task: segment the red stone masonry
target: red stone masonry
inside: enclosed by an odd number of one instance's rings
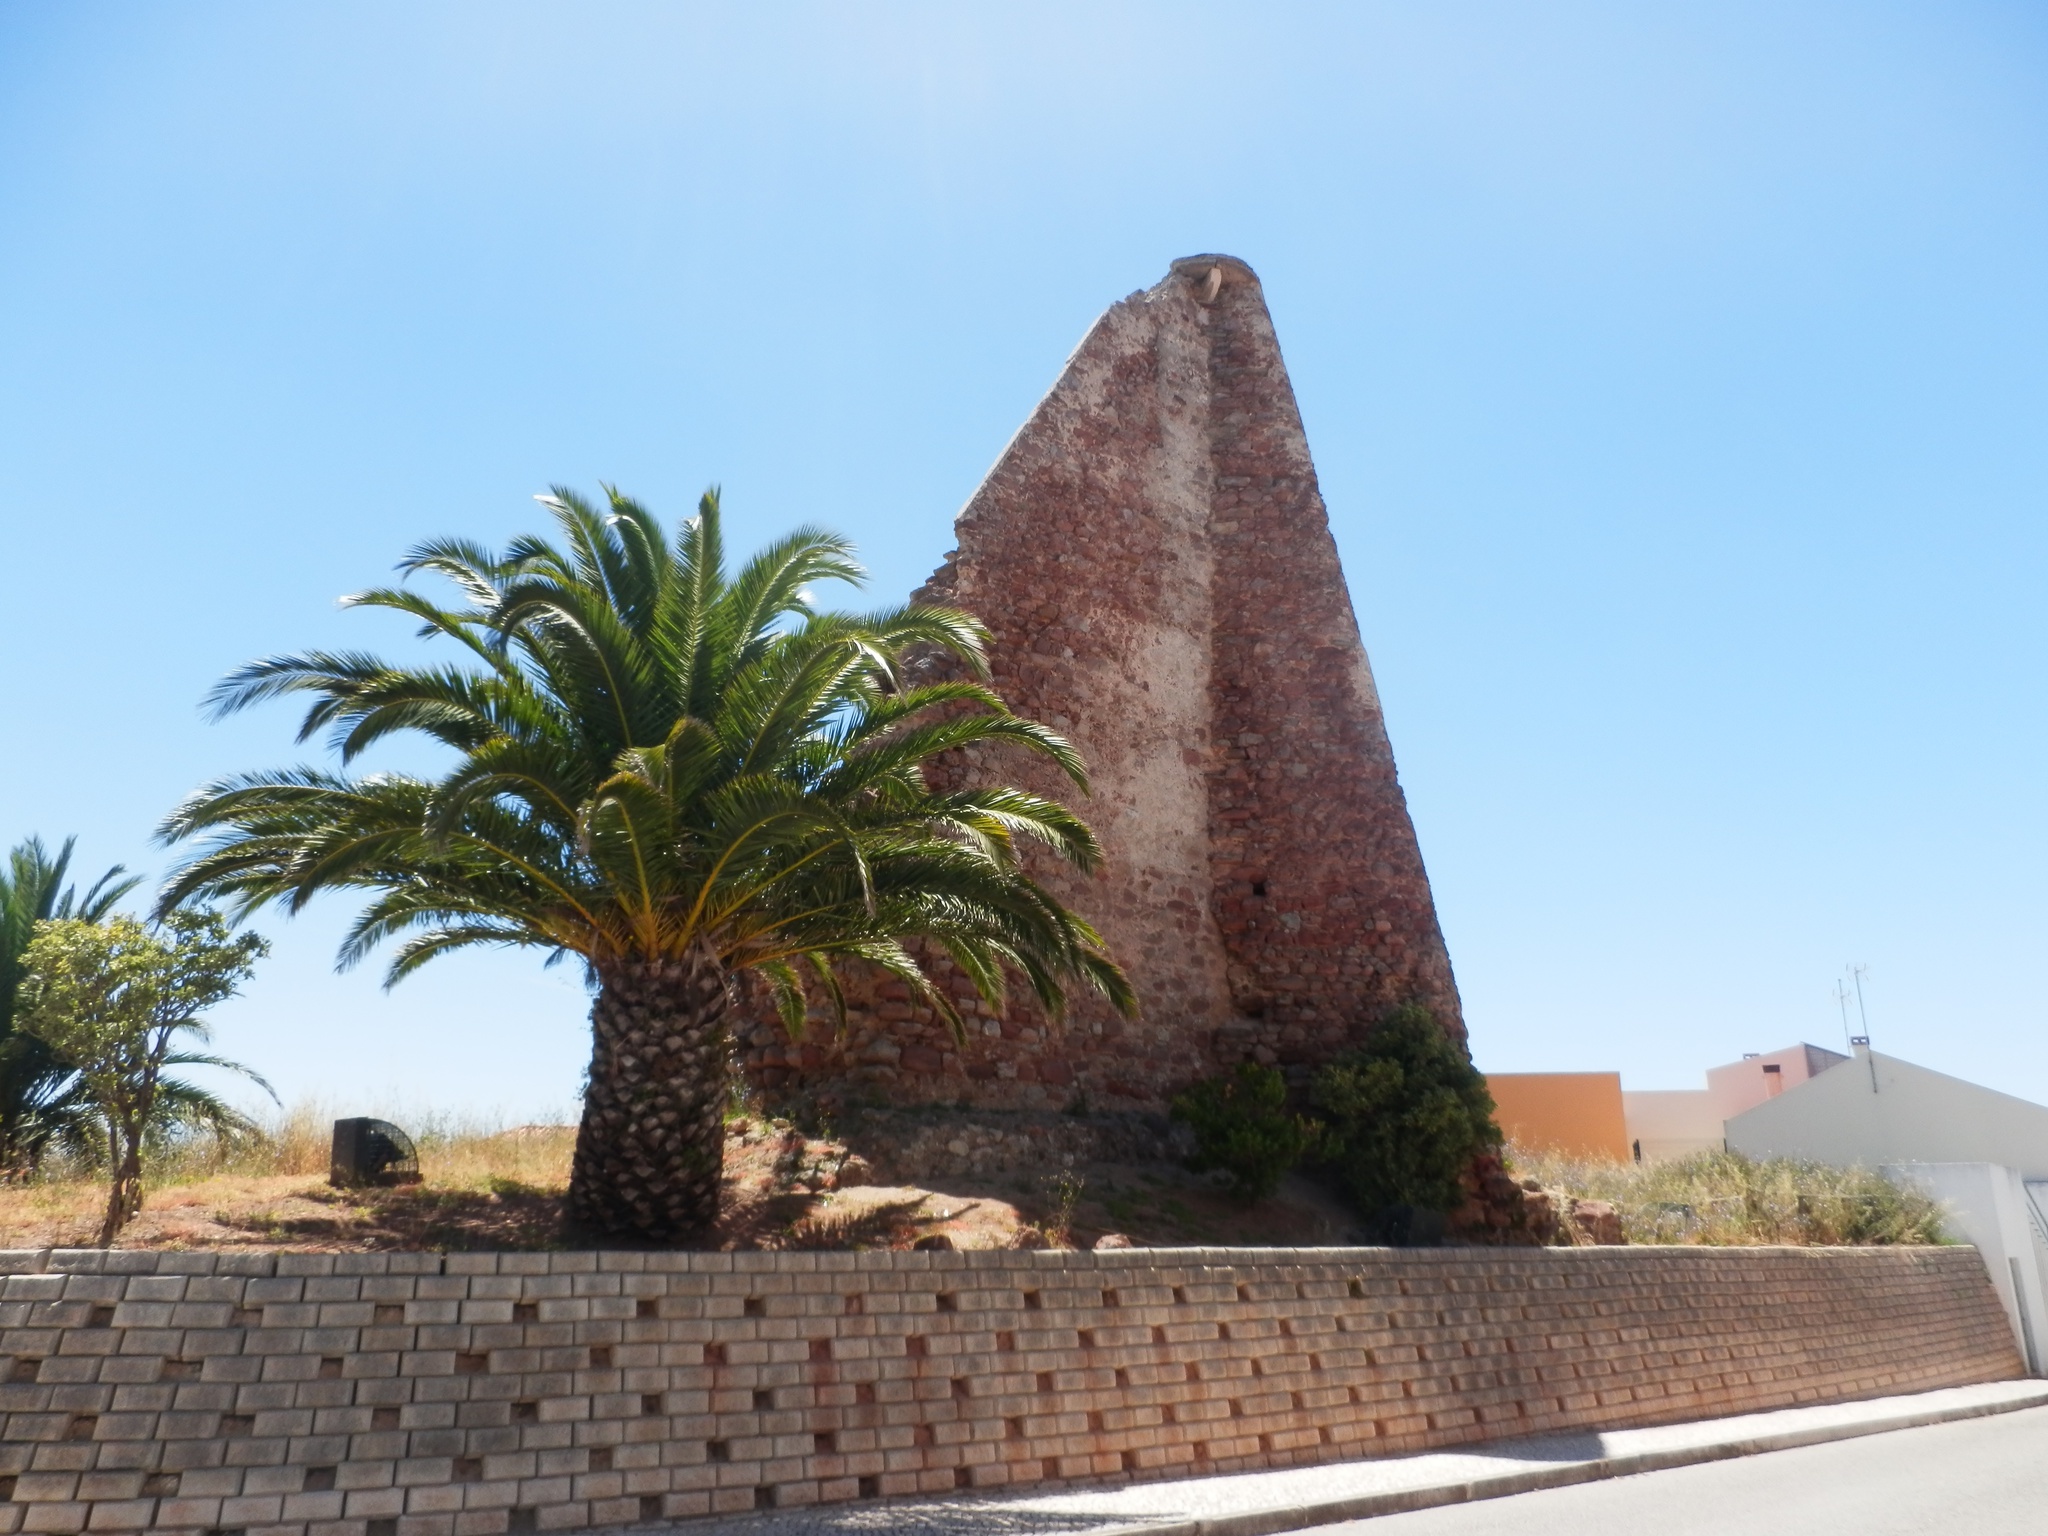
[[[1140,992],[1141,1018],[1123,1022],[1090,997],[1057,1023],[1028,1006],[977,1015],[965,1050],[898,985],[854,984],[849,1032],[837,1042],[823,1026],[798,1048],[765,1022],[749,1036],[749,1068],[769,1091],[870,1089],[897,1101],[965,1102],[995,1108],[1060,1108],[1079,1095],[1098,1108],[1156,1108],[1190,1079],[1247,1057],[1305,1067],[1329,1058],[1394,1003],[1419,998],[1462,1035],[1457,991],[1294,398],[1256,276],[1233,257],[1178,261],[1166,280],[1105,312],[957,519],[958,546],[917,597],[969,609],[991,628],[994,683],[1015,708],[1068,734],[1089,762],[1094,794],[1081,807],[1106,845],[1107,869],[1090,881],[1047,870],[1048,882],[1101,930]],[[1059,793],[1056,779],[1004,752],[962,755],[960,780],[989,774]]]

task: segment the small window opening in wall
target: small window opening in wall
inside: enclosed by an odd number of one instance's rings
[[[1255,898],[1265,898],[1268,894],[1268,884],[1264,879],[1252,881],[1251,892]]]
[[[513,1310],[513,1319],[514,1323],[536,1322],[539,1320],[537,1303],[529,1302],[514,1303]]]
[[[880,1479],[878,1475],[866,1475],[858,1478],[858,1497],[865,1499],[880,1498]]]
[[[605,1369],[610,1368],[613,1362],[612,1350],[608,1345],[591,1346],[589,1353],[590,1364],[593,1369]]]
[[[722,1440],[713,1440],[706,1443],[707,1460],[716,1463],[730,1462],[730,1446],[728,1441]]]
[[[753,1409],[757,1412],[767,1412],[772,1410],[774,1405],[772,1390],[766,1389],[755,1389],[752,1395]]]
[[[335,1465],[309,1467],[304,1474],[302,1491],[309,1493],[331,1491],[335,1488],[337,1469]]]
[[[656,1298],[639,1298],[636,1303],[636,1318],[642,1320],[656,1319],[659,1315],[658,1304]]]
[[[605,1472],[613,1469],[613,1451],[611,1447],[594,1447],[588,1453],[588,1470],[592,1472]]]
[[[661,1495],[642,1495],[639,1499],[639,1516],[642,1522],[649,1522],[659,1520],[663,1513]]]
[[[953,1313],[958,1311],[958,1304],[957,1295],[953,1293],[938,1293],[936,1297],[936,1310],[940,1312]]]
[[[511,1421],[517,1423],[538,1422],[538,1402],[533,1400],[514,1401],[511,1407]],[[396,1427],[396,1410],[390,1410],[393,1415],[393,1423],[392,1427]]]
[[[663,1414],[663,1402],[661,1394],[643,1394],[641,1398],[641,1411],[644,1416],[657,1416]]]
[[[815,1454],[832,1454],[836,1452],[836,1432],[831,1431],[814,1432],[814,1442],[813,1449]]]
[[[773,1486],[756,1486],[755,1493],[755,1508],[760,1509],[771,1509],[776,1507],[776,1494]]]
[[[342,1357],[322,1357],[317,1368],[317,1378],[325,1380],[340,1379],[343,1374],[344,1362]]]
[[[34,1382],[38,1380],[41,1363],[41,1359],[37,1357],[17,1357],[14,1361],[7,1380],[15,1383]]]
[[[91,1309],[88,1326],[95,1328],[111,1328],[115,1318],[115,1308],[110,1305],[97,1305]]]
[[[388,1406],[372,1408],[371,1429],[375,1431],[398,1430],[401,1426],[401,1416],[398,1407]],[[520,1408],[536,1409],[536,1411],[525,1415],[527,1419],[537,1418],[537,1410],[535,1404],[514,1404],[513,1417],[515,1421],[522,1419]]]
[[[1039,1310],[1042,1306],[1040,1294],[1037,1290],[1025,1290],[1023,1294],[1023,1305],[1026,1310]]]
[[[515,1507],[508,1513],[507,1530],[515,1536],[538,1531],[538,1511],[533,1507]],[[371,1520],[368,1536],[396,1536],[396,1519]],[[377,1530],[379,1526],[385,1527],[382,1531]]]
[[[743,1308],[743,1315],[747,1317],[761,1318],[766,1316],[765,1299],[760,1297],[750,1297],[745,1300]]]

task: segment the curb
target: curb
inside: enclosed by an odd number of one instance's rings
[[[1470,1502],[1856,1438],[1891,1431],[1973,1419],[2048,1405],[2048,1381],[2030,1391],[2001,1401],[1905,1411],[1854,1423],[1800,1428],[1667,1450],[1648,1451],[1446,1484],[1264,1509],[1183,1521],[1137,1522],[1093,1528],[1086,1536],[1266,1536],[1377,1516]]]

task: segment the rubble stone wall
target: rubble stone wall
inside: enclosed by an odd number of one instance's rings
[[[748,1071],[773,1098],[805,1093],[1010,1109],[1157,1108],[1193,1078],[1250,1057],[1302,1070],[1333,1055],[1394,1003],[1418,998],[1461,1034],[1458,994],[1280,348],[1255,274],[1231,257],[1197,257],[1104,313],[956,521],[957,547],[917,598],[966,608],[989,625],[994,684],[1016,710],[1054,725],[1082,750],[1094,784],[1080,806],[1106,847],[1105,868],[1092,880],[1036,865],[1056,892],[1096,925],[1136,983],[1142,1015],[1127,1022],[1091,996],[1054,1021],[1030,1004],[982,1009],[963,978],[933,966],[970,1012],[965,1047],[899,983],[852,977],[845,1035],[821,1011],[805,1043],[790,1044],[764,1007],[744,1037]],[[1004,750],[962,754],[953,782],[1003,778],[1072,800],[1073,792],[1041,766]]]
[[[1635,1248],[1604,1250],[1141,1250],[1101,1253],[667,1253],[232,1255],[80,1251],[0,1255],[0,1531],[184,1531],[271,1536],[498,1536],[918,1493],[1280,1467],[1397,1453],[1528,1433],[1634,1426],[2011,1378],[2025,1374],[1981,1260],[1971,1248],[1847,1250]]]

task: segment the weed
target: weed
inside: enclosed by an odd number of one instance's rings
[[[1072,1220],[1086,1186],[1086,1180],[1068,1162],[1060,1170],[1041,1181],[1041,1187],[1051,1206],[1051,1213],[1043,1224],[1045,1235],[1057,1248],[1073,1247]]]
[[[1580,1199],[1606,1200],[1616,1206],[1629,1242],[1654,1244],[1851,1246],[1932,1244],[1945,1241],[1940,1206],[1917,1190],[1899,1188],[1866,1168],[1841,1168],[1790,1159],[1753,1159],[1727,1152],[1703,1152],[1675,1161],[1643,1164],[1575,1160],[1510,1147],[1507,1156],[1516,1173]]]

